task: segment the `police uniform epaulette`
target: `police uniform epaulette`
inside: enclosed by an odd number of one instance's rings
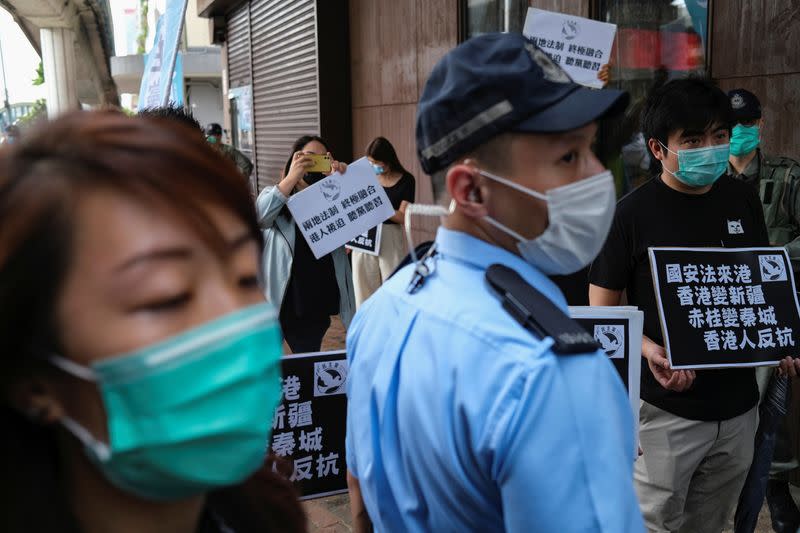
[[[541,338],[550,337],[554,340],[553,351],[558,354],[583,354],[596,351],[600,346],[593,337],[538,290],[526,282],[515,270],[500,264],[493,264],[487,270],[485,276],[488,283],[501,299],[503,308],[528,331]]]

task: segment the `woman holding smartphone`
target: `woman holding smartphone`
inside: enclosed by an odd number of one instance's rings
[[[290,196],[321,180],[334,171],[345,173],[346,165],[333,159],[324,140],[317,136],[300,137],[294,144],[291,155],[286,163],[282,178],[276,186],[266,188],[257,196],[256,207],[260,226],[264,230],[265,246],[263,257],[263,272],[268,300],[280,309],[280,322],[286,341],[293,353],[298,353],[319,351],[324,336],[330,326],[332,315],[338,315],[347,328],[355,311],[354,292],[350,265],[343,246],[317,260],[286,205]],[[327,155],[331,163],[328,172],[308,171],[320,163],[318,156]]]

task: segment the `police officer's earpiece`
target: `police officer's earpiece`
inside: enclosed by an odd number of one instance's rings
[[[482,203],[482,200],[480,196],[479,192],[477,188],[473,188],[470,192],[468,196],[468,200],[471,202],[480,203]]]

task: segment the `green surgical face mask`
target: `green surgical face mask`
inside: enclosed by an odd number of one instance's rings
[[[738,124],[733,128],[730,143],[730,153],[735,156],[740,156],[745,155],[753,151],[759,146],[760,140],[760,133],[758,125],[746,126]]]
[[[692,149],[684,149],[674,152],[662,143],[660,143],[666,150],[678,156],[679,169],[674,172],[662,165],[664,170],[686,185],[697,188],[712,185],[726,171],[730,151],[728,144],[717,145]]]
[[[267,451],[273,414],[280,398],[280,361],[282,353],[281,335],[274,308],[269,304],[259,304],[232,313],[135,352],[96,362],[88,368],[59,356],[49,357],[53,364],[70,374],[96,383],[101,393],[107,417],[109,443],[101,442],[75,420],[68,418],[61,419],[61,424],[84,444],[84,451],[110,482],[123,490],[147,499],[162,501],[177,500],[241,482],[262,466]]]
[[[212,144],[217,144],[217,137],[213,136],[207,136],[206,138],[207,142],[211,143]]]

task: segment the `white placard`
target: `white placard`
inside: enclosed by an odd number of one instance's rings
[[[575,82],[594,88],[602,88],[603,84],[597,77],[600,67],[608,63],[616,31],[616,25],[570,15],[533,8],[529,8],[527,14],[523,31],[524,35],[534,40],[538,46],[566,71]]]
[[[373,169],[365,156],[348,166],[344,175],[336,172],[322,180],[289,198],[287,205],[293,217],[317,259],[344,245],[355,237],[380,224],[392,216],[395,212],[383,188],[378,182]]]
[[[624,366],[627,373],[627,379],[622,380],[627,384],[628,394],[634,421],[634,456],[638,457],[641,361],[642,361],[641,351],[643,332],[643,312],[632,306],[602,307],[579,306],[571,306],[569,310],[570,316],[580,322],[584,319],[593,323],[592,330],[596,340],[601,344],[601,350],[611,359],[618,371]],[[619,331],[624,328],[627,323],[627,337],[620,335]]]

